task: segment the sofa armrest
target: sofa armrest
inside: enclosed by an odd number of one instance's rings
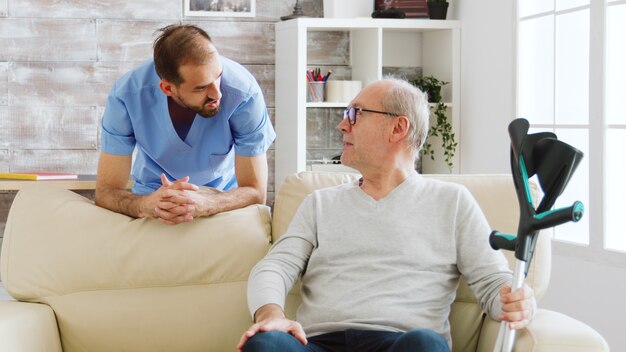
[[[609,346],[601,335],[591,327],[569,316],[554,311],[539,309],[532,322],[528,327],[518,334],[514,351],[528,351],[532,350],[538,352],[548,351],[557,352],[561,351],[578,352],[609,352]]]
[[[62,352],[61,344],[57,325],[54,313],[49,306],[42,304],[7,301],[2,301],[0,304],[0,351],[41,352]]]
[[[608,352],[609,346],[602,336],[591,327],[569,316],[549,310],[539,309],[532,321],[526,328],[516,332],[516,337],[513,352],[531,351],[536,352]],[[492,352],[499,328],[500,323],[486,318],[483,327],[477,351]]]

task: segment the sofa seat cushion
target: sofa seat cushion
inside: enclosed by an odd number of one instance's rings
[[[67,190],[45,185],[35,185],[19,192],[11,208],[7,222],[0,266],[2,278],[8,292],[18,300],[45,303],[52,307],[56,315],[64,351],[208,351],[233,350],[241,334],[251,322],[246,306],[245,288],[250,269],[266,254],[269,247],[271,229],[269,207],[258,205],[197,219],[192,222],[171,226],[152,219],[136,219],[95,206],[90,200]]]

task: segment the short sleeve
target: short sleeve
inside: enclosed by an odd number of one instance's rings
[[[123,101],[115,96],[116,85],[114,85],[110,92],[104,112],[102,121],[101,136],[101,150],[107,153],[118,155],[131,155],[134,149],[136,143],[133,129],[129,114]]]
[[[270,120],[269,116],[262,93],[259,91],[253,94],[236,109],[230,120],[230,124],[233,135],[235,147],[235,154],[243,156],[257,156],[266,152],[275,139],[275,132]]]

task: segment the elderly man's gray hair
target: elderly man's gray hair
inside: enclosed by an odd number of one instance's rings
[[[429,108],[427,95],[416,87],[404,80],[391,77],[386,77],[380,82],[386,82],[390,83],[390,88],[384,92],[382,99],[382,107],[385,111],[402,115],[407,116],[410,122],[409,141],[409,146],[413,148],[416,158],[426,139],[429,126]]]

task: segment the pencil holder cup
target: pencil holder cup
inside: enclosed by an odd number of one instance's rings
[[[325,97],[325,82],[307,82],[307,89],[306,102],[323,102]]]

